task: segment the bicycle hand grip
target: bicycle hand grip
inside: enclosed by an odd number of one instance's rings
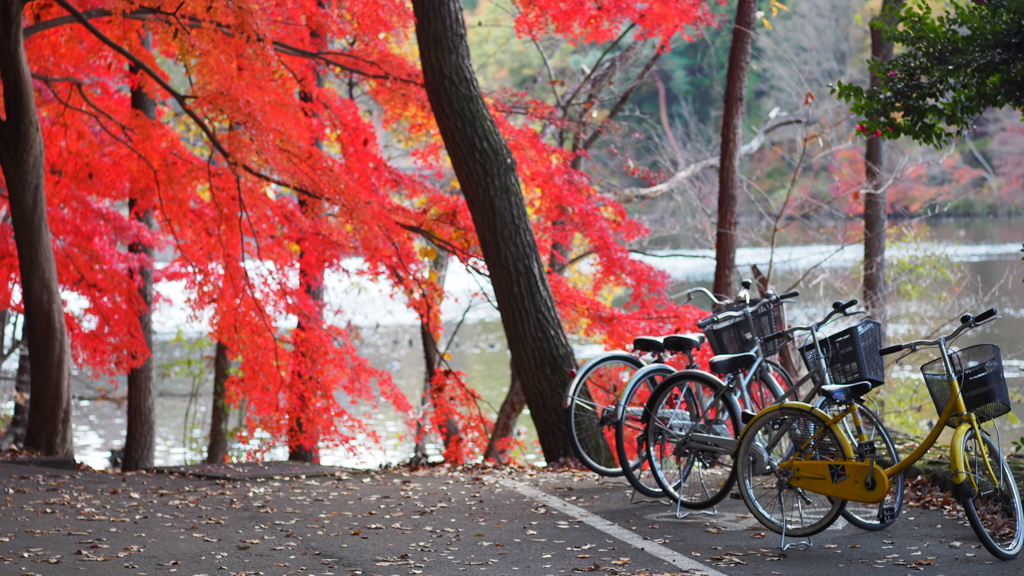
[[[833,309],[837,311],[844,312],[858,303],[858,300],[855,298],[847,302],[843,303],[838,301],[833,303]]]
[[[884,356],[896,353],[901,351],[905,348],[903,344],[898,344],[879,349],[880,356]]]
[[[705,328],[717,320],[717,316],[712,316],[702,319],[697,322],[697,327],[701,329]]]
[[[977,323],[983,322],[993,317],[998,313],[996,308],[991,308],[974,317],[974,321]]]
[[[800,292],[797,290],[793,290],[795,291],[788,292],[778,296],[778,299],[781,300],[792,298],[799,296]]]

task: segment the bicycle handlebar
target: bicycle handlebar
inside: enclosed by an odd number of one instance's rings
[[[882,348],[879,351],[880,356],[885,356],[893,354],[901,351],[905,348],[903,344],[894,345]]]
[[[701,287],[697,287],[669,296],[671,300],[675,301],[685,296],[686,298],[684,303],[688,302],[693,299],[693,294],[702,294],[717,305],[725,304],[731,302],[727,299],[721,300],[718,298],[711,292],[705,288]]]
[[[996,308],[991,308],[974,317],[974,322],[979,324],[985,322],[996,315],[998,313]]]
[[[936,347],[943,343],[948,344],[968,330],[975,328],[995,318],[998,313],[997,308],[991,308],[974,316],[967,314],[961,317],[961,324],[957,327],[949,334],[933,340],[917,340],[894,345],[880,349],[879,354],[883,356],[895,353],[904,350],[916,351],[922,348]]]

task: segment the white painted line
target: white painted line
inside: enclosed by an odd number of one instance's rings
[[[553,509],[568,515],[586,524],[683,570],[698,571],[709,576],[725,576],[725,574],[697,562],[660,544],[646,540],[634,533],[618,525],[568,502],[533,487],[508,478],[499,478],[500,483],[526,496],[539,501]]]

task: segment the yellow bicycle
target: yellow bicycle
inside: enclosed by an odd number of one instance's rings
[[[921,368],[940,417],[921,444],[910,454],[884,470],[877,462],[872,441],[864,430],[856,401],[872,389],[870,381],[822,387],[821,393],[845,408],[827,413],[802,402],[787,402],[771,406],[759,412],[743,430],[736,457],[740,493],[752,514],[768,528],[782,535],[784,548],[786,536],[807,537],[827,529],[841,513],[846,501],[872,503],[884,501],[891,481],[920,459],[935,443],[946,425],[955,428],[948,455],[955,492],[973,529],[988,551],[1004,561],[1018,557],[1024,543],[1022,509],[1017,485],[999,448],[980,425],[1010,411],[1009,399],[998,348],[987,343],[951,353],[948,346],[962,334],[995,318],[997,311],[991,308],[975,317],[966,314],[953,332],[934,340],[918,340],[881,349],[881,355],[936,347],[941,355]],[[842,423],[847,416],[853,419],[854,439]]]

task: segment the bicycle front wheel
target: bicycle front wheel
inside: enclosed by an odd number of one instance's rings
[[[956,493],[963,506],[971,526],[987,550],[999,559],[1012,560],[1020,554],[1024,540],[1024,531],[1021,524],[1022,507],[1016,482],[999,448],[987,434],[982,433],[980,439],[972,428],[963,436],[961,448],[964,460],[963,468],[968,477],[957,486]],[[983,447],[988,456],[988,461],[995,478],[986,463]]]
[[[688,370],[669,376],[659,385],[649,405],[649,419],[646,430],[648,456],[652,473],[665,495],[686,508],[701,509],[716,505],[727,495],[735,482],[733,453],[739,428],[739,416],[729,392],[717,378],[703,372]]]
[[[745,430],[737,451],[737,472],[740,494],[750,511],[758,521],[774,532],[796,537],[814,535],[828,528],[842,512],[845,502],[789,485],[779,467],[780,463],[792,460],[842,460],[846,457],[836,435],[816,413],[797,407],[782,407],[755,418]],[[813,438],[813,442],[804,447]]]
[[[645,426],[649,419],[646,407],[659,383],[666,377],[676,372],[675,368],[662,364],[653,364],[644,367],[635,374],[625,390],[618,408],[618,415],[616,425],[616,448],[618,459],[625,477],[636,491],[650,498],[660,498],[665,495],[653,475],[647,456]]]
[[[595,358],[581,368],[571,386],[567,401],[567,414],[571,445],[580,461],[594,472],[604,476],[622,476],[622,469],[615,457],[615,415],[617,399],[635,372],[644,366],[643,361],[625,352],[611,352]]]

